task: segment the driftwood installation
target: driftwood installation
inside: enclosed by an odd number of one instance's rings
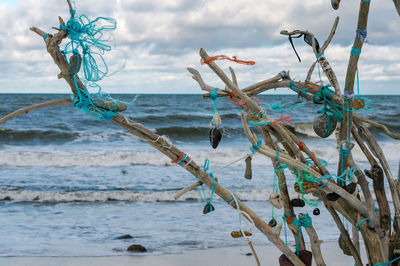
[[[355,112],[367,104],[366,99],[354,95],[354,84],[358,61],[366,34],[370,0],[361,0],[356,34],[348,65],[343,96],[335,73],[324,53],[334,36],[339,20],[335,20],[328,38],[321,46],[311,32],[298,30],[292,31],[282,30],[281,34],[287,36],[294,48],[293,39],[302,37],[312,48],[317,60],[311,66],[304,81],[292,80],[288,71],[282,71],[275,76],[242,89],[239,88],[234,70],[229,67],[231,78],[219,67],[215,60],[228,59],[237,63],[253,64],[253,61],[244,61],[224,56],[209,56],[205,50],[200,50],[201,61],[211,69],[225,84],[225,89],[216,89],[205,82],[197,70],[188,68],[194,79],[205,92],[204,99],[211,98],[214,103],[214,114],[210,126],[209,140],[213,148],[217,148],[222,135],[219,129],[221,119],[217,111],[215,100],[226,97],[233,104],[242,108],[241,122],[245,133],[250,143],[251,152],[239,160],[246,160],[245,178],[251,179],[251,156],[256,152],[270,158],[275,170],[273,174],[277,185],[269,198],[273,206],[284,211],[284,225],[292,232],[296,245],[295,253],[280,237],[282,226],[273,218],[267,223],[241,201],[240,196],[226,189],[213,174],[208,172],[208,161],[202,168],[187,155],[168,140],[120,113],[128,108],[126,104],[98,94],[93,95],[87,89],[79,74],[85,68],[85,81],[94,82],[106,75],[98,71],[87,73],[91,42],[78,48],[85,40],[80,39],[84,28],[77,19],[71,3],[67,0],[71,15],[67,23],[60,17],[56,34],[50,34],[36,27],[30,29],[43,38],[48,52],[60,70],[59,78],[63,78],[71,88],[74,98],[47,102],[20,109],[0,119],[0,124],[18,116],[40,108],[59,105],[72,105],[99,119],[109,120],[127,130],[158,150],[199,180],[176,193],[175,200],[187,192],[204,185],[211,189],[211,197],[206,203],[203,210],[204,215],[215,210],[211,200],[214,193],[229,204],[247,224],[246,230],[240,226],[240,231],[232,231],[232,237],[244,238],[255,253],[250,237],[256,227],[283,253],[279,260],[280,265],[310,265],[313,258],[316,265],[326,265],[320,249],[321,244],[309,214],[300,212],[304,204],[312,204],[303,195],[312,194],[322,202],[334,220],[341,234],[338,238],[338,244],[345,254],[353,257],[356,265],[363,265],[360,255],[359,231],[363,240],[370,265],[389,265],[400,257],[400,236],[399,232],[400,218],[400,182],[395,180],[384,154],[366,124],[383,129],[389,137],[400,139],[385,126],[362,117]],[[321,159],[317,158],[314,152],[285,126],[291,118],[274,120],[259,106],[255,95],[274,88],[289,88],[303,99],[323,106],[318,115],[314,114],[314,128],[319,137],[326,137],[335,132],[339,149],[337,174],[330,173]],[[371,165],[371,169],[361,170],[352,158],[353,138]],[[328,84],[311,82],[311,77],[317,64],[328,80]],[[299,194],[298,198],[290,198],[286,181],[290,171],[297,181],[293,189]],[[394,216],[390,210],[384,184],[385,175],[389,185],[394,207]],[[71,39],[71,55],[68,59],[60,46],[66,37]],[[304,230],[310,238],[311,251],[306,249],[303,237]],[[351,224],[352,233],[345,227],[339,213]],[[331,0],[332,8],[339,9],[340,0]],[[320,215],[320,209],[315,206],[312,215]],[[400,1],[394,0],[395,6],[399,13]],[[261,137],[257,136],[249,127],[256,128]],[[372,192],[365,176],[372,180]],[[379,207],[375,208],[374,194]],[[258,265],[263,264],[254,256]]]

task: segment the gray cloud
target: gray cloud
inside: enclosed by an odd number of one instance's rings
[[[304,62],[299,64],[286,38],[278,33],[282,30],[307,29],[314,33],[321,44],[328,35],[335,17],[340,16],[339,26],[331,46],[326,53],[342,83],[350,50],[354,37],[357,23],[358,1],[344,1],[338,11],[333,11],[328,0],[299,1],[291,0],[284,1],[236,0],[132,0],[100,0],[95,2],[87,0],[76,0],[77,14],[85,14],[92,18],[99,16],[108,16],[117,19],[118,27],[114,34],[118,49],[107,57],[113,70],[118,69],[125,61],[126,65],[124,70],[104,80],[102,84],[107,92],[119,92],[145,93],[149,92],[195,93],[200,91],[186,70],[187,66],[197,67],[210,82],[223,86],[206,66],[200,66],[198,52],[202,46],[211,54],[222,54],[233,55],[258,62],[254,67],[235,65],[240,83],[247,85],[275,74],[281,70],[291,70],[295,77],[299,79],[304,78],[309,66],[316,58],[302,40],[296,40],[296,46]],[[14,8],[0,3],[0,81],[3,85],[0,92],[34,91],[69,92],[67,85],[56,78],[58,70],[45,50],[43,40],[28,30],[34,25],[52,33],[51,26],[58,26],[58,14],[67,20],[69,16],[67,6],[64,0],[21,0]],[[394,82],[400,79],[400,59],[396,52],[400,47],[399,18],[391,1],[378,2],[372,1],[368,27],[368,44],[365,45],[360,62],[360,75],[366,93],[371,93],[379,82],[387,84],[391,93],[398,92]],[[222,66],[227,67],[228,63],[220,62]]]

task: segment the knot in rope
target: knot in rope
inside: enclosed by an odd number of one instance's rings
[[[253,145],[252,148],[251,152],[254,154],[256,150],[257,151],[259,149],[262,143],[262,141],[260,140],[258,140],[257,145]]]
[[[317,54],[316,59],[317,57],[317,61],[321,56],[324,56],[324,53],[321,53]]]
[[[217,93],[218,88],[215,88],[215,90],[210,92],[210,98],[214,101],[218,99],[218,91]]]
[[[302,226],[306,228],[308,228],[312,226],[312,220],[309,214],[300,213],[298,216],[298,219],[294,219],[293,224],[293,225]]]
[[[289,72],[285,71],[281,71],[279,74],[281,75],[282,80],[284,80],[288,79],[289,75]]]

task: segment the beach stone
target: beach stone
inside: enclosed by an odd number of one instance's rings
[[[254,255],[250,252],[245,254],[247,255],[245,256],[250,256]]]
[[[129,234],[126,234],[119,236],[113,239],[117,240],[128,239],[134,239],[132,238],[134,237]]]
[[[134,252],[147,252],[147,250],[144,246],[137,244],[133,244],[129,246],[127,250],[127,251]]]
[[[312,264],[312,252],[311,252],[307,250],[300,250],[299,253],[299,257],[302,262],[307,266],[311,266]],[[279,258],[279,265],[282,266],[294,266],[294,264],[285,256],[287,255],[282,254]]]
[[[337,124],[337,120],[333,117],[326,114],[323,114],[323,115],[315,117],[313,124],[313,128],[315,133],[319,136],[323,138],[327,138],[328,137],[332,134],[335,129]]]

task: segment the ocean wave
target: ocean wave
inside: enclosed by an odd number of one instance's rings
[[[5,128],[0,128],[0,141],[8,143],[11,142],[21,142],[32,141],[51,142],[55,141],[56,142],[65,142],[74,140],[79,134],[75,132],[70,132],[54,130],[16,130]]]
[[[28,150],[15,150],[6,148],[0,156],[0,166],[7,167],[76,167],[81,166],[90,167],[103,166],[107,167],[116,166],[139,165],[162,166],[172,166],[170,159],[159,152],[139,149],[131,151],[114,149],[115,150],[53,150],[49,148],[45,149]],[[184,151],[195,161],[200,165],[207,158],[210,160],[212,167],[219,167],[246,155],[250,149],[250,145],[248,150],[240,150],[232,148],[220,148],[211,152],[206,150],[199,150],[194,147]],[[311,150],[314,151],[317,157],[326,160],[329,164],[338,162],[338,150],[335,145],[319,145],[314,143],[308,145]],[[381,146],[389,162],[395,162],[399,160],[398,152],[400,149],[400,143],[386,142]],[[270,160],[266,160],[266,157],[258,153],[253,156],[252,166],[263,166],[271,164]],[[367,162],[367,160],[358,146],[352,150],[353,158],[359,162]],[[237,166],[245,166],[244,159],[234,164]]]
[[[12,191],[0,190],[0,201],[33,202],[65,203],[66,202],[114,202],[118,201],[129,202],[170,202],[175,201],[174,196],[178,191],[145,192],[123,191],[103,191],[81,192],[61,192],[39,191],[26,190]],[[269,197],[273,190],[256,190],[236,191],[233,192],[243,201],[268,201]],[[190,191],[182,196],[178,201],[201,201],[201,197],[197,191]],[[220,201],[222,200],[218,195],[214,195],[214,200]],[[314,200],[318,199],[311,195],[307,195],[308,199]],[[297,197],[297,193],[293,192],[289,195],[292,197]]]

